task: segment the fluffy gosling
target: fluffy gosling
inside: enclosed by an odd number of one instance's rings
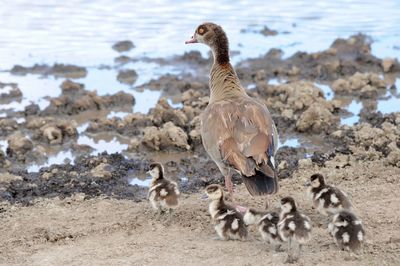
[[[208,186],[205,191],[208,198],[211,199],[211,203],[209,205],[209,212],[212,218],[215,230],[220,239],[225,240],[246,240],[248,235],[247,228],[243,220],[242,214],[236,210],[236,208],[225,203],[224,198],[224,193],[222,187],[218,185],[214,184]]]
[[[310,182],[306,183],[309,187],[307,191],[308,196],[312,201],[314,208],[316,208],[318,212],[326,216],[329,216],[342,210],[352,210],[352,205],[346,193],[336,187],[327,185],[324,177],[320,174],[313,174],[310,178]]]
[[[173,209],[177,208],[179,204],[179,198],[180,192],[176,183],[165,178],[164,175],[164,170],[162,164],[158,163],[152,163],[148,172],[151,175],[152,179],[148,194],[148,198],[153,208],[160,214],[165,211],[169,211],[171,213]]]
[[[246,225],[251,225],[256,224],[263,240],[272,245],[275,251],[279,251],[280,247],[283,242],[278,232],[277,226],[279,221],[279,214],[275,212],[263,211],[258,211],[250,208],[245,212],[244,217],[244,221]]]
[[[356,252],[361,247],[365,237],[365,232],[362,226],[362,222],[350,211],[343,210],[334,215],[331,223],[329,224],[328,229],[333,238],[335,243],[339,246],[340,249],[345,250]]]
[[[283,241],[288,242],[288,255],[286,263],[294,263],[299,259],[302,247],[302,245],[306,243],[310,240],[311,236],[311,230],[312,228],[310,220],[307,216],[299,212],[297,209],[296,203],[292,197],[286,197],[281,199],[280,205],[281,205],[280,219],[278,225],[278,230],[279,234]]]

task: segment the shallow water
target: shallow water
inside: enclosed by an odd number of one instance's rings
[[[377,42],[373,45],[374,53],[380,56],[399,56],[400,51],[393,48],[398,44],[400,29],[400,2],[396,0],[379,1],[361,0],[316,1],[311,4],[305,0],[277,1],[238,1],[233,4],[229,0],[215,1],[208,0],[200,1],[160,0],[155,3],[143,0],[132,1],[128,0],[100,0],[96,1],[74,0],[61,2],[56,0],[30,1],[26,0],[4,1],[0,10],[0,68],[9,70],[14,64],[45,63],[60,62],[91,66],[103,64],[111,64],[117,53],[110,48],[116,40],[127,39],[134,41],[136,48],[128,55],[139,56],[161,57],[182,53],[191,49],[199,49],[205,53],[207,49],[200,46],[193,47],[185,46],[183,41],[191,35],[198,24],[204,21],[213,21],[223,25],[231,39],[232,49],[241,51],[240,57],[254,57],[266,52],[271,47],[283,48],[288,55],[300,50],[305,51],[315,51],[324,49],[337,37],[345,37],[358,32],[363,32],[372,36]],[[265,25],[282,33],[289,33],[267,38],[257,33],[241,33],[241,29],[258,30]]]
[[[110,48],[117,40],[130,39],[135,43],[135,48],[124,54],[137,59],[145,57],[168,57],[191,50],[199,50],[206,56],[209,48],[199,45],[184,45],[184,40],[190,36],[198,24],[203,21],[214,21],[223,25],[230,37],[231,48],[241,53],[233,58],[236,62],[245,58],[259,56],[274,47],[283,49],[286,57],[298,51],[312,52],[325,49],[338,37],[345,37],[360,32],[370,35],[374,39],[373,54],[382,57],[388,56],[400,58],[398,43],[400,32],[400,1],[392,0],[377,3],[371,0],[363,1],[357,0],[319,1],[311,5],[306,0],[278,1],[239,1],[234,4],[226,0],[216,3],[212,1],[190,2],[166,0],[159,1],[155,4],[142,0],[137,1],[123,0],[119,1],[101,0],[94,2],[75,0],[64,2],[53,0],[43,0],[39,3],[25,0],[3,2],[0,12],[0,59],[0,70],[9,70],[14,64],[31,65],[38,63],[70,63],[88,67],[88,77],[76,80],[85,84],[88,90],[97,90],[100,95],[111,94],[121,90],[131,93],[138,99],[133,111],[146,113],[160,97],[162,93],[145,90],[140,94],[130,86],[119,83],[116,79],[117,71],[121,68],[112,61],[120,54]],[[0,73],[0,82],[17,82],[23,93],[23,101],[0,106],[0,110],[9,109],[21,110],[32,101],[40,104],[41,108],[45,108],[49,103],[42,98],[46,96],[54,97],[60,94],[59,86],[63,80],[52,77],[43,78],[36,75],[13,76],[8,73]],[[121,66],[125,69],[134,69],[138,74],[138,79],[133,86],[138,86],[167,73],[177,74],[187,69],[183,67],[166,65],[161,66],[153,62],[138,61]],[[278,35],[266,37],[257,32],[265,26],[278,31]],[[283,81],[271,80],[269,84],[275,84]]]

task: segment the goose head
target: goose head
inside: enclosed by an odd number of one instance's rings
[[[184,44],[202,43],[210,47],[212,51],[217,62],[221,64],[229,62],[229,44],[227,36],[222,27],[214,23],[207,22],[198,26],[195,31],[191,39],[187,40]]]

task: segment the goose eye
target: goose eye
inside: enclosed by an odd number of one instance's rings
[[[202,35],[203,33],[204,35],[205,29],[201,27],[201,28],[198,29],[198,33]]]

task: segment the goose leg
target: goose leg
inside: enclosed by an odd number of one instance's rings
[[[233,184],[231,175],[227,175],[226,177],[225,175],[225,186],[233,202],[234,202],[233,193],[234,192],[233,189]]]
[[[241,213],[245,213],[247,209],[247,208],[244,207],[237,204],[236,202],[233,194],[234,194],[232,178],[232,176],[228,174],[228,175],[225,176],[225,186],[228,191],[230,197],[233,203],[234,203],[237,210],[238,211]]]

